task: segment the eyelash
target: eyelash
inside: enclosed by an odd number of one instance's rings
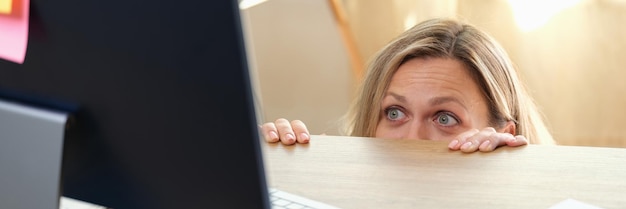
[[[397,110],[401,112],[406,117],[405,109],[400,106],[393,105],[388,107],[383,110],[383,117],[384,117],[388,120],[395,122],[396,122],[396,120],[392,120],[388,118],[387,117],[390,111],[395,110]]]
[[[452,128],[461,124],[462,124],[462,122],[459,118],[458,116],[457,116],[453,113],[449,111],[441,110],[442,111],[437,111],[434,117],[435,121],[440,115],[444,114],[452,118],[457,121],[457,124],[453,126],[442,126],[440,127],[448,128]],[[406,116],[405,110],[401,107],[400,106],[392,105],[393,106],[386,107],[383,111],[383,117],[384,117],[388,120],[393,121],[391,122],[396,122],[395,120],[391,120],[388,118],[387,117],[390,111],[396,109],[403,113]]]
[[[459,118],[458,116],[457,116],[453,113],[449,111],[438,111],[434,116],[435,120],[440,116],[443,114],[447,115],[447,116],[451,117],[458,122],[457,123],[457,124],[453,126],[443,126],[441,127],[448,128],[452,128],[461,124],[462,124],[462,122]]]

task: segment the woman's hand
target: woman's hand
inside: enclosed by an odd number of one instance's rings
[[[496,132],[495,128],[489,127],[480,131],[477,129],[470,130],[463,133],[459,135],[454,139],[450,142],[449,147],[452,150],[459,150],[466,153],[478,151],[487,152],[494,151],[497,147],[506,145],[507,146],[515,147],[524,145],[528,144],[528,140],[524,136],[520,135],[514,136],[509,133],[502,133]]]
[[[287,145],[291,145],[296,143],[308,143],[310,139],[310,135],[306,126],[302,121],[298,120],[289,121],[283,118],[279,118],[274,122],[270,122],[266,123],[261,126],[262,133],[264,137],[267,142],[277,142],[279,141]]]
[[[509,133],[499,133],[493,128],[489,127],[482,130],[474,129],[462,133],[450,142],[448,146],[450,150],[459,150],[463,152],[475,152],[477,151],[488,152],[492,151],[501,146],[509,146],[513,147],[522,146],[528,144],[528,140],[523,135],[514,136]],[[310,139],[310,134],[305,124],[299,120],[288,121],[287,119],[281,118],[273,122],[269,122],[262,125],[261,129],[264,139],[268,142],[281,142],[286,145],[291,145],[297,143],[309,143]]]

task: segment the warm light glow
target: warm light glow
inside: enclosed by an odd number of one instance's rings
[[[553,16],[566,9],[579,4],[582,0],[509,0],[509,4],[510,4],[514,14],[515,21],[518,26],[521,30],[525,32],[529,32],[534,30],[542,26],[548,22]]]
[[[415,13],[411,13],[405,18],[404,23],[404,27],[405,31],[411,28],[417,24],[417,15]]]
[[[239,4],[239,6],[240,10],[244,10],[259,4],[264,2],[267,0],[242,0]]]

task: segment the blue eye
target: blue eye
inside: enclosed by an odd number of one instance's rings
[[[437,115],[435,119],[437,123],[443,126],[451,126],[456,125],[459,123],[458,121],[452,114],[443,112]]]
[[[404,113],[399,109],[397,108],[389,108],[385,111],[386,113],[386,117],[390,120],[394,121],[399,120],[405,117]]]

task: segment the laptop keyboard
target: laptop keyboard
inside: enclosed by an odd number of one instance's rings
[[[66,197],[61,197],[60,200],[59,205],[59,209],[106,209],[106,207],[101,206],[89,203],[74,199]]]
[[[338,209],[337,207],[331,206],[327,204],[316,201],[300,196],[283,191],[271,188],[269,191],[270,200],[272,209]],[[106,207],[101,206],[65,197],[61,197],[59,209],[106,209]]]
[[[338,208],[327,204],[316,201],[300,196],[276,189],[270,188],[269,193],[272,209],[334,209]]]

